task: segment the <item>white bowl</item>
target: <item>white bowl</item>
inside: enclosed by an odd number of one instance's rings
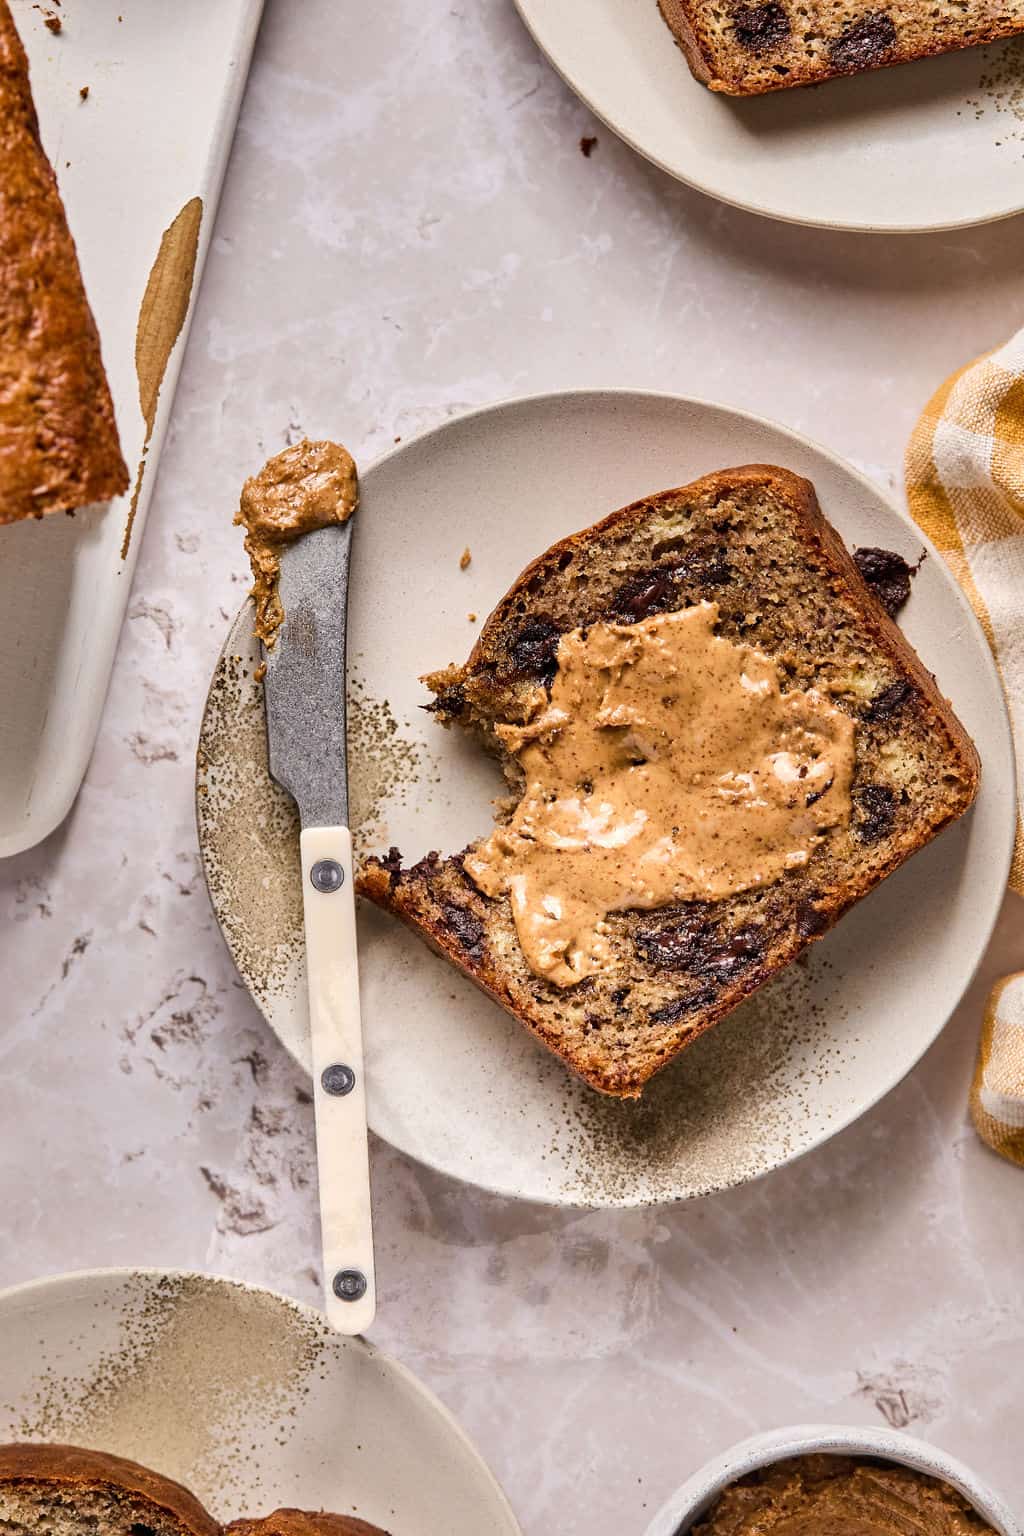
[[[1024,1526],[997,1495],[984,1485],[965,1465],[935,1446],[895,1430],[859,1427],[804,1425],[769,1431],[743,1441],[705,1465],[670,1498],[650,1524],[645,1536],[685,1536],[693,1524],[704,1516],[725,1489],[744,1476],[780,1460],[811,1453],[858,1455],[884,1459],[942,1480],[960,1492],[1000,1536],[1024,1536]]]

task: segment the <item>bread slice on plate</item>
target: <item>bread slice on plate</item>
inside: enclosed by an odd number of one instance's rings
[[[388,1536],[376,1527],[348,1516],[284,1509],[258,1520],[239,1520],[223,1528],[183,1485],[117,1455],[60,1445],[25,1443],[0,1446],[0,1530],[13,1536],[229,1536],[367,1536]]]
[[[111,499],[128,489],[129,477],[122,455],[96,327],[84,288],[76,252],[53,171],[42,146],[30,88],[26,57],[6,0],[0,0],[0,525]]]
[[[825,933],[843,913],[972,804],[981,772],[975,748],[930,674],[867,586],[838,534],[824,518],[810,483],[781,468],[755,465],[729,469],[642,499],[552,547],[524,571],[487,620],[468,660],[425,677],[439,721],[471,730],[502,763],[512,792],[498,807],[496,833],[446,857],[433,850],[407,868],[398,851],[364,862],[356,884],[360,893],[399,918],[514,1015],[589,1085],[608,1094],[635,1098],[651,1076]],[[512,898],[515,882],[498,892],[482,867],[498,833],[529,857],[537,834],[523,820],[525,803],[543,820],[545,795],[534,797],[522,742],[550,724],[560,677],[584,643],[632,644],[637,634],[677,627],[688,612],[738,666],[774,694],[773,708],[814,709],[824,729],[845,742],[841,783],[818,782],[817,750],[799,768],[815,789],[788,802],[815,825],[802,849],[763,869],[740,870],[729,893],[631,906],[628,895],[610,904],[586,966],[569,974],[527,959]],[[672,769],[697,738],[701,721],[684,715],[658,748]],[[753,767],[744,744],[707,779],[716,797]],[[599,811],[601,791],[583,777],[569,806]],[[573,901],[577,865],[568,865],[556,912]],[[673,848],[685,855],[692,828],[672,828]],[[572,728],[556,724],[540,742],[556,742]],[[622,855],[614,878],[633,879],[627,855]],[[644,749],[627,771],[649,773]],[[595,717],[595,725],[618,726],[619,716]],[[762,752],[765,763],[797,762]],[[764,833],[759,811],[747,825]]]
[[[176,1482],[116,1455],[61,1445],[13,1444],[0,1447],[0,1530],[28,1536],[135,1536],[142,1530],[156,1536],[220,1536],[220,1527],[188,1490]]]
[[[659,6],[695,77],[714,91],[743,97],[809,84],[989,42],[1024,32],[1024,3],[1020,0],[994,6],[986,0],[870,0],[864,5],[848,0],[825,4],[820,0],[740,0],[658,0]]]

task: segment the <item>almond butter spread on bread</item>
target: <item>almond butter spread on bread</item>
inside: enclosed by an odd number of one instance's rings
[[[106,501],[128,489],[129,478],[121,452],[96,326],[86,297],[76,253],[53,172],[42,146],[29,84],[27,60],[5,0],[0,0],[0,524]]]
[[[273,646],[284,615],[278,591],[281,556],[285,547],[307,533],[349,520],[359,503],[356,463],[343,447],[332,442],[303,440],[271,457],[261,470],[245,482],[234,523],[246,527],[245,548],[249,556],[254,580],[252,592],[256,610],[255,633],[269,649]]]
[[[570,986],[614,963],[607,939],[609,912],[655,909],[686,901],[712,901],[776,881],[786,870],[803,866],[832,827],[850,822],[855,722],[815,689],[782,691],[777,664],[757,650],[717,635],[719,604],[705,601],[679,612],[655,615],[632,625],[601,623],[562,635],[550,695],[538,684],[523,725],[497,724],[495,733],[523,770],[526,787],[510,821],[465,857],[465,871],[488,897],[509,893],[520,944],[533,970],[560,986]]]
[[[693,1527],[693,1536],[997,1536],[960,1493],[941,1481],[901,1466],[845,1456],[810,1455],[779,1462],[740,1480],[725,1491],[702,1521]]]

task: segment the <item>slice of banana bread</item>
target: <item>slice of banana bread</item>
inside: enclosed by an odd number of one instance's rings
[[[132,1461],[111,1454],[61,1445],[23,1443],[0,1446],[0,1530],[7,1536],[387,1536],[386,1532],[350,1516],[283,1509],[260,1519],[243,1519],[222,1527],[185,1487]]]
[[[0,1446],[0,1529],[8,1536],[139,1536],[140,1531],[155,1536],[221,1536],[219,1525],[183,1486],[126,1459],[105,1453],[58,1445],[24,1443]]]
[[[129,479],[122,455],[96,327],[83,286],[77,255],[53,172],[42,147],[30,89],[27,60],[6,1],[0,0],[0,524],[107,500],[127,490]]]
[[[660,9],[696,78],[712,90],[740,97],[800,86],[997,40],[1024,31],[1024,0],[886,0],[871,0],[864,6],[853,0],[681,0],[658,0]]]
[[[503,763],[512,793],[498,817],[509,821],[524,787],[518,762],[502,745],[499,728],[527,720],[539,686],[552,688],[562,634],[609,620],[625,626],[711,600],[719,606],[718,635],[773,659],[786,690],[815,689],[855,721],[851,813],[801,865],[766,884],[714,901],[688,901],[657,909],[608,913],[609,967],[566,988],[541,977],[525,961],[508,895],[486,897],[465,868],[480,842],[449,858],[432,852],[408,869],[397,852],[365,861],[356,884],[360,893],[397,916],[519,1019],[590,1085],[609,1094],[634,1098],[653,1074],[819,937],[854,903],[970,806],[978,789],[979,765],[973,745],[921,662],[870,591],[838,535],[822,516],[811,484],[782,469],[752,465],[710,475],[688,486],[645,498],[551,548],[523,573],[489,617],[466,664],[427,676],[438,719],[470,728]]]

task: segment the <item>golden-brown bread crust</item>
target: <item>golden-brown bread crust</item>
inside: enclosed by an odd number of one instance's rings
[[[0,524],[106,500],[127,490],[129,479],[121,452],[96,326],[86,297],[76,253],[53,172],[42,147],[29,81],[27,60],[6,0],[0,0]]]
[[[722,91],[727,88],[714,76],[704,48],[695,28],[696,14],[692,19],[684,0],[658,0],[660,10],[685,58],[694,77],[701,83],[716,91]]]
[[[559,541],[526,567],[483,625],[465,668],[470,672],[485,654],[492,630],[500,626],[522,591],[527,590],[535,577],[556,565],[562,556],[632,518],[644,515],[659,503],[684,495],[696,498],[708,493],[713,498],[756,487],[771,488],[791,504],[810,540],[856,592],[868,598],[862,621],[883,640],[902,668],[912,673],[917,685],[939,713],[963,750],[970,755],[980,772],[975,746],[938,688],[934,676],[927,670],[899,627],[869,592],[857,567],[840,536],[823,515],[812,482],[778,465],[749,464],[708,474],[689,485],[649,496],[614,512],[591,527]]]
[[[49,1485],[67,1490],[102,1489],[125,1492],[155,1506],[178,1523],[183,1536],[271,1536],[387,1536],[386,1532],[354,1517],[321,1512],[308,1512],[285,1508],[259,1519],[240,1519],[222,1528],[187,1488],[135,1462],[110,1453],[48,1443],[17,1443],[0,1446],[0,1484]]]
[[[888,852],[848,873],[843,882],[823,886],[814,902],[814,931],[804,932],[799,924],[780,925],[758,963],[727,979],[707,1002],[669,1037],[659,1055],[618,1061],[598,1048],[587,1053],[565,1037],[563,1021],[550,1028],[544,1007],[524,1008],[522,993],[488,943],[466,944],[458,929],[442,919],[445,910],[465,903],[474,923],[486,921],[487,900],[473,892],[457,861],[432,856],[406,871],[394,860],[367,860],[357,874],[356,891],[400,919],[522,1023],[592,1087],[615,1096],[636,1097],[652,1075],[818,939],[851,907],[950,822],[966,812],[977,792],[981,768],[973,743],[900,629],[871,594],[849,552],[820,509],[812,484],[777,466],[749,465],[710,474],[690,485],[643,498],[551,547],[525,569],[488,618],[464,667],[448,670],[459,679],[488,674],[524,601],[535,603],[534,594],[585,547],[609,540],[683,499],[696,504],[761,491],[769,492],[788,505],[809,564],[820,568],[856,611],[859,628],[890,658],[894,672],[911,680],[917,694],[914,709],[945,743],[948,764],[956,769],[957,785],[946,792],[941,812],[911,840],[893,841]]]
[[[379,1528],[354,1517],[335,1514],[310,1512],[283,1508],[259,1520],[240,1519],[225,1527],[225,1536],[388,1536]]]
[[[220,1527],[199,1502],[184,1486],[128,1459],[108,1453],[57,1444],[19,1443],[0,1446],[0,1484],[48,1484],[70,1489],[101,1488],[125,1491],[154,1505],[178,1522],[184,1536],[221,1536]]]
[[[789,18],[787,0],[734,0],[725,9],[711,6],[707,0],[658,0],[659,9],[696,78],[713,91],[743,97],[807,85],[874,69],[889,67],[1007,38],[1024,31],[1024,15],[1017,0],[1001,5],[958,3],[937,9],[903,0],[839,0],[839,4]],[[810,49],[802,40],[806,33],[815,39]],[[743,30],[757,41],[743,43]],[[829,29],[823,38],[818,28]]]

